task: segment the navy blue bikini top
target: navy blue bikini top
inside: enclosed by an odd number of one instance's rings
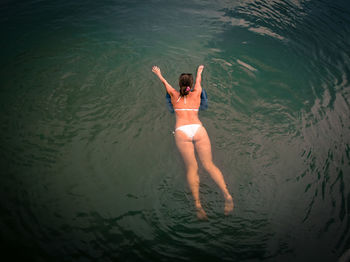
[[[204,88],[202,88],[201,97],[201,101],[199,110],[206,110],[208,107],[208,99],[207,94]],[[172,104],[171,102],[171,98],[169,94],[167,92],[166,95],[166,104],[169,111],[169,112],[174,113],[174,109]]]

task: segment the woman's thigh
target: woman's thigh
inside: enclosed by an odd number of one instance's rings
[[[192,140],[187,137],[183,132],[175,132],[175,141],[179,151],[182,156],[187,167],[192,166],[197,167],[197,162],[195,157],[194,146]]]
[[[199,157],[203,165],[208,164],[212,162],[212,158],[211,145],[209,137],[205,128],[203,127],[201,127],[197,132],[194,138],[195,143],[195,147]]]

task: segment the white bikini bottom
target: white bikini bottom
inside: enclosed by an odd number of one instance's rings
[[[183,132],[191,139],[193,139],[194,135],[195,135],[199,128],[200,126],[201,128],[201,124],[190,124],[188,125],[184,125],[179,127],[175,129],[175,132],[179,130]]]

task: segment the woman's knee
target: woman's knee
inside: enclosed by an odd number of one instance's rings
[[[209,172],[217,167],[215,165],[212,161],[207,161],[203,163],[203,165],[204,169],[205,169]]]

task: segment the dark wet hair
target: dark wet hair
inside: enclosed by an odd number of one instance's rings
[[[189,88],[192,89],[193,83],[193,75],[189,73],[182,73],[179,78],[180,94],[182,96],[189,95],[187,94],[191,91],[189,90],[186,91],[187,87],[191,87]]]

